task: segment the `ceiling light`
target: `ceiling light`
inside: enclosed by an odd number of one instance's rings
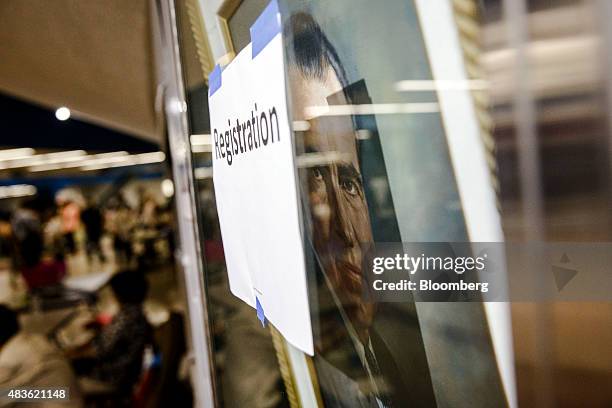
[[[13,160],[28,157],[34,154],[35,150],[31,148],[15,148],[17,149],[12,149],[0,150],[0,160]]]
[[[55,115],[57,119],[61,121],[65,121],[69,119],[71,115],[71,110],[66,107],[61,107],[56,110]]]
[[[190,136],[190,141],[192,145],[211,145],[212,143],[210,134],[194,134]]]
[[[89,164],[79,168],[84,171],[100,170],[108,168],[116,167],[120,167],[144,164],[149,164],[163,162],[165,159],[165,154],[162,152],[154,152],[150,153],[144,153],[125,157],[125,160],[115,163],[109,163],[107,162],[99,164]]]
[[[401,92],[406,92],[437,91],[435,90],[446,91],[481,90],[486,90],[490,87],[488,81],[475,79],[477,80],[405,80],[397,82],[395,86],[396,91]]]
[[[161,190],[163,195],[168,198],[172,197],[174,193],[174,185],[172,180],[168,179],[164,179],[161,183]]]
[[[9,169],[50,164],[63,163],[78,160],[84,156],[86,156],[86,152],[83,150],[74,150],[72,151],[65,151],[43,154],[14,158],[11,161],[0,163],[0,169]]]
[[[60,162],[57,160],[53,160],[47,161],[43,164],[36,163],[27,170],[34,172],[47,171],[87,166],[86,165],[113,163],[126,160],[130,157],[127,151],[118,151],[116,152],[103,153],[97,154],[65,159]]]
[[[306,116],[311,119],[324,116],[340,116],[363,115],[401,114],[409,114],[432,113],[439,112],[439,107],[438,103],[429,102],[427,103],[393,103],[371,104],[339,105],[331,105],[311,106],[305,107],[304,111]]]
[[[212,152],[212,146],[210,145],[193,145],[192,150],[193,153],[199,153]]]
[[[28,196],[36,194],[37,190],[35,186],[31,185],[23,184],[14,185],[4,186],[0,187],[0,199],[9,198],[13,198],[17,197]]]

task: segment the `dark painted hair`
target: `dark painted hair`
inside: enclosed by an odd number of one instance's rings
[[[17,334],[20,328],[18,320],[17,315],[14,311],[4,305],[0,305],[0,346],[4,344],[9,340],[16,334]]]
[[[310,14],[303,12],[299,12],[291,15],[284,29],[284,33],[289,45],[288,55],[290,64],[296,67],[304,77],[314,79],[324,80],[325,71],[329,66],[334,70],[342,86],[345,87],[348,85],[346,74],[337,53],[335,49],[321,29],[319,25]]]

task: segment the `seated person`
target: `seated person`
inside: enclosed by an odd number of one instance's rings
[[[69,401],[60,401],[46,400],[36,404],[41,407],[79,407],[83,406],[75,377],[70,365],[64,356],[54,345],[41,335],[26,333],[20,330],[16,312],[0,304],[0,389],[55,387],[68,389]],[[8,401],[0,399],[0,407]]]
[[[59,285],[66,272],[66,267],[60,252],[47,253],[44,240],[40,215],[36,208],[36,202],[27,202],[15,212],[12,219],[12,231],[15,243],[14,254],[15,268],[20,271],[30,290]]]
[[[61,260],[44,258],[39,260],[36,264],[30,266],[26,265],[22,267],[21,272],[29,290],[34,292],[40,289],[51,287],[58,287],[66,273],[66,266]]]
[[[120,309],[109,324],[102,327],[98,336],[86,347],[70,354],[74,357],[78,357],[73,362],[77,373],[88,378],[81,383],[91,385],[91,390],[101,390],[100,385],[107,385],[115,391],[128,396],[140,377],[145,349],[151,338],[151,329],[143,312],[142,305],[146,297],[148,286],[144,274],[134,271],[122,271],[113,276],[110,281],[110,285],[115,296],[120,305]],[[94,379],[98,385],[92,384]]]

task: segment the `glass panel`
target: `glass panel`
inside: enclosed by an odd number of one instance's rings
[[[366,305],[352,291],[360,278],[359,251],[350,245],[356,241],[461,241],[467,239],[465,215],[457,191],[457,178],[450,163],[446,130],[438,113],[325,116],[309,122],[304,108],[311,97],[319,97],[319,105],[371,104],[386,107],[416,103],[438,103],[436,94],[428,91],[396,92],[398,80],[431,80],[428,50],[423,43],[418,15],[412,0],[368,1],[364,0],[279,0],[285,26],[291,93],[289,98],[295,121],[298,163],[319,159],[317,166],[299,167],[308,258],[309,284],[317,350],[313,366],[326,406],[396,406],[428,404],[433,395],[440,406],[505,405],[495,358],[482,305],[406,304]],[[475,53],[490,86],[483,98],[473,98],[481,110],[489,103],[496,149],[489,157],[497,169],[504,230],[509,241],[522,240],[538,231],[549,240],[585,241],[610,240],[609,62],[607,56],[612,36],[607,28],[611,8],[609,2],[577,0],[473,0],[425,3],[453,4],[457,13],[457,30],[478,38],[482,54]],[[557,304],[513,303],[512,311],[519,405],[604,406],[607,393],[598,392],[609,382],[609,314],[605,304],[579,303]],[[249,26],[258,13],[249,8],[264,1],[224,1],[236,10],[229,22],[236,53],[249,42]],[[190,111],[205,112],[205,87],[190,97]],[[200,0],[208,21],[214,21],[219,1]],[[207,133],[206,115],[194,114],[193,133]],[[219,59],[229,51],[214,34],[210,37]],[[305,12],[300,29],[290,26],[293,14]],[[523,147],[526,132],[530,134],[538,155]],[[203,181],[203,189],[212,201],[211,181]],[[507,31],[525,29],[525,37],[518,39]],[[477,5],[484,24],[473,24]],[[205,153],[197,156],[201,166],[210,164]],[[529,155],[536,163],[531,168],[523,163]],[[590,339],[588,351],[580,347],[585,337]],[[202,211],[213,211],[213,206],[202,205]],[[203,120],[196,128],[194,117]],[[198,170],[204,178],[211,172]]]
[[[180,38],[181,58],[184,72],[193,158],[197,195],[201,245],[201,250],[204,255],[206,295],[209,301],[211,332],[213,336],[212,346],[215,373],[216,400],[221,406],[236,407],[254,406],[261,407],[284,407],[288,404],[270,331],[259,323],[254,310],[230,293],[212,180],[212,162],[210,143],[206,138],[210,133],[208,106],[208,88],[204,80],[201,67],[193,68],[197,60],[196,48],[184,0],[176,1]],[[241,25],[246,24],[246,34],[248,39],[249,21],[254,20],[259,13],[257,9],[258,1],[252,6],[242,10],[235,21]],[[252,3],[247,0],[243,4]]]
[[[523,10],[520,3],[512,0],[486,0],[484,25],[482,30],[483,66],[491,84],[490,95],[500,187],[500,202],[507,241],[609,242],[612,237],[610,191],[610,39],[609,23],[612,3],[606,1],[562,0],[528,0]],[[515,303],[511,305],[517,387],[519,406],[603,406],[611,398],[600,384],[612,383],[610,344],[612,336],[612,314],[608,304],[585,302],[559,303]],[[526,134],[536,147],[535,166],[527,166],[524,145]],[[530,193],[527,185],[535,181],[539,186]],[[589,348],[582,347],[584,339],[589,339]]]
[[[441,116],[437,110],[420,113],[399,113],[406,107],[438,102],[434,91],[399,92],[396,84],[403,80],[431,80],[432,76],[416,10],[412,1],[388,0],[384,6],[368,0],[312,1],[286,0],[283,4],[290,101],[296,135],[297,163],[301,183],[315,348],[314,362],[325,406],[448,406],[481,405],[502,406],[506,404],[482,304],[463,304],[367,303],[362,296],[362,244],[377,242],[469,241]],[[353,115],[351,105],[358,105],[373,113]]]

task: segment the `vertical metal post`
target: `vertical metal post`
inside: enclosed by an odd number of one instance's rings
[[[186,104],[179,48],[177,24],[174,0],[155,0],[159,16],[153,21],[160,24],[161,44],[159,60],[161,64],[160,73],[165,90],[163,98],[175,186],[175,198],[180,244],[178,255],[183,271],[186,292],[192,350],[194,361],[191,372],[192,384],[195,396],[195,407],[213,407],[215,403],[214,380],[206,294],[204,289],[202,257],[197,222],[197,212],[190,149]]]

